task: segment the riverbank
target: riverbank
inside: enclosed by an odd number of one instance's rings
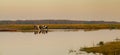
[[[120,24],[38,24],[40,25],[44,25],[48,26],[48,29],[120,29]],[[23,31],[34,30],[34,24],[0,24],[0,30],[4,30],[8,31],[6,30],[10,31],[14,30],[15,31]]]
[[[97,53],[105,55],[120,55],[120,41],[115,41],[111,42],[107,42],[107,43],[100,42],[99,45],[98,45],[95,47],[87,47],[80,49],[80,51],[84,51],[88,53],[92,53],[96,54]]]

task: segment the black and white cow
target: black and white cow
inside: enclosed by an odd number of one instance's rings
[[[49,29],[48,28],[48,26],[42,25],[43,26],[35,25],[34,24],[34,29],[37,30]]]

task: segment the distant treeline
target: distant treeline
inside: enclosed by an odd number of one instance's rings
[[[120,24],[120,22],[110,21],[84,21],[70,20],[18,20],[14,21],[8,20],[2,20],[1,22],[0,20],[0,24]]]

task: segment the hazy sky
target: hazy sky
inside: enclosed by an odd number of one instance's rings
[[[0,20],[13,20],[28,19],[26,20],[31,19],[41,19],[39,20],[44,19],[62,19],[79,20],[101,20],[116,21],[120,21],[120,0],[0,0]]]

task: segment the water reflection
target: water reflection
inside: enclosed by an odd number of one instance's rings
[[[75,32],[80,31],[80,30],[85,32],[90,31],[97,31],[97,29],[50,29],[48,32],[48,29],[43,29],[39,30],[34,30],[34,34],[47,34],[49,32],[54,32],[58,31],[69,32]]]
[[[38,30],[33,32],[35,33],[33,34],[47,34],[48,32],[48,30]]]
[[[42,29],[40,30],[34,30],[34,34],[47,34],[49,32],[58,32],[56,31],[61,32],[80,32],[78,31],[90,32],[94,31],[105,30],[103,29],[48,29],[50,30],[46,29]],[[110,28],[109,31],[112,31]],[[108,29],[107,28],[107,30],[108,30]]]

